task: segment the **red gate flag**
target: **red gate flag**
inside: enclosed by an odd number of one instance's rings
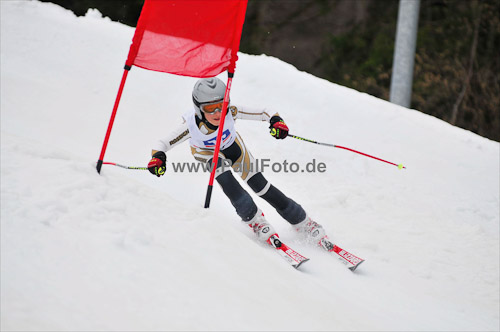
[[[146,0],[143,7],[137,26],[126,64],[129,68],[133,65],[151,70],[186,76],[199,77],[213,77],[226,70],[233,73],[237,56],[247,4],[247,0]]]
[[[99,159],[96,167],[99,174],[102,167],[105,153],[129,69],[134,65],[146,69],[180,75],[196,77],[214,77],[227,69],[231,78],[234,73],[247,4],[248,0],[145,0],[129,52],[121,82],[118,91]],[[220,141],[219,136],[216,148],[217,154]],[[229,89],[226,89],[226,95],[229,96]],[[230,78],[227,86],[230,87]],[[211,177],[210,184],[214,181]]]

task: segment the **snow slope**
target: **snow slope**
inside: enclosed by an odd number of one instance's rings
[[[324,81],[271,57],[240,54],[231,99],[250,106],[266,106],[281,113],[294,134],[356,149],[407,166],[406,171],[353,153],[289,139],[278,141],[269,136],[266,124],[242,120],[236,125],[256,158],[295,162],[303,166],[314,160],[327,164],[325,173],[291,173],[264,171],[266,177],[301,204],[325,228],[335,242],[367,260],[354,274],[327,253],[305,245],[266,202],[255,198],[286,243],[312,259],[298,271],[289,267],[272,250],[256,243],[218,187],[214,189],[211,209],[202,209],[208,178],[206,173],[174,173],[170,165],[165,176],[159,179],[146,172],[105,166],[100,176],[95,168],[134,29],[101,17],[95,10],[80,18],[56,5],[31,1],[1,1],[1,330],[274,330],[499,331],[499,144],[421,113]],[[190,104],[191,87],[197,80],[133,68],[130,72],[105,159],[124,164],[142,166],[148,162],[151,143],[175,127]],[[170,162],[192,162],[187,143],[168,154]]]

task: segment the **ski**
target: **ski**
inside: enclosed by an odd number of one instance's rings
[[[303,256],[282,242],[276,234],[270,237],[267,241],[273,248],[275,248],[282,258],[293,267],[297,269],[301,264],[309,260],[309,259]]]
[[[352,271],[356,270],[359,265],[364,262],[364,260],[356,256],[341,248],[333,243],[325,236],[325,237],[321,239],[319,243],[322,248],[327,251],[336,254],[339,260],[340,260]]]

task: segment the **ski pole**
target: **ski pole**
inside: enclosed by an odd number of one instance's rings
[[[292,137],[296,139],[316,144],[321,145],[328,146],[336,148],[338,148],[346,150],[363,155],[364,156],[368,157],[387,163],[398,167],[398,169],[406,169],[406,167],[401,164],[396,164],[379,158],[374,156],[369,155],[359,151],[353,150],[353,149],[337,145],[327,143],[323,143],[312,140],[294,135],[289,134],[288,136]]]
[[[127,169],[144,170],[148,170],[148,168],[147,167],[143,167],[127,166],[111,162],[104,162],[101,164],[106,165],[111,165],[121,167]]]

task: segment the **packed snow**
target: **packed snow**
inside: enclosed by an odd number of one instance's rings
[[[203,208],[209,173],[173,172],[172,162],[193,162],[188,143],[169,152],[167,174],[160,179],[143,170],[129,170],[105,164],[100,176],[95,170],[134,29],[104,18],[94,9],[82,18],[54,4],[31,1],[1,1],[1,330],[124,330],[274,330],[499,331],[499,153],[499,144],[419,112],[311,76],[273,57],[239,54],[231,98],[235,102],[279,112],[295,135],[352,148],[408,167],[404,170],[354,153],[292,139],[274,140],[265,123],[239,120],[237,128],[255,157],[273,162],[326,163],[325,173],[263,171],[266,178],[305,208],[338,245],[367,260],[353,273],[328,253],[304,243],[270,205],[254,195],[255,200],[286,243],[311,259],[295,271],[270,248],[256,242],[250,229],[241,222],[219,187],[215,186],[210,209]],[[130,72],[104,160],[132,166],[145,166],[150,158],[151,144],[181,123],[181,115],[191,107],[191,90],[196,79],[149,71],[134,67]]]

